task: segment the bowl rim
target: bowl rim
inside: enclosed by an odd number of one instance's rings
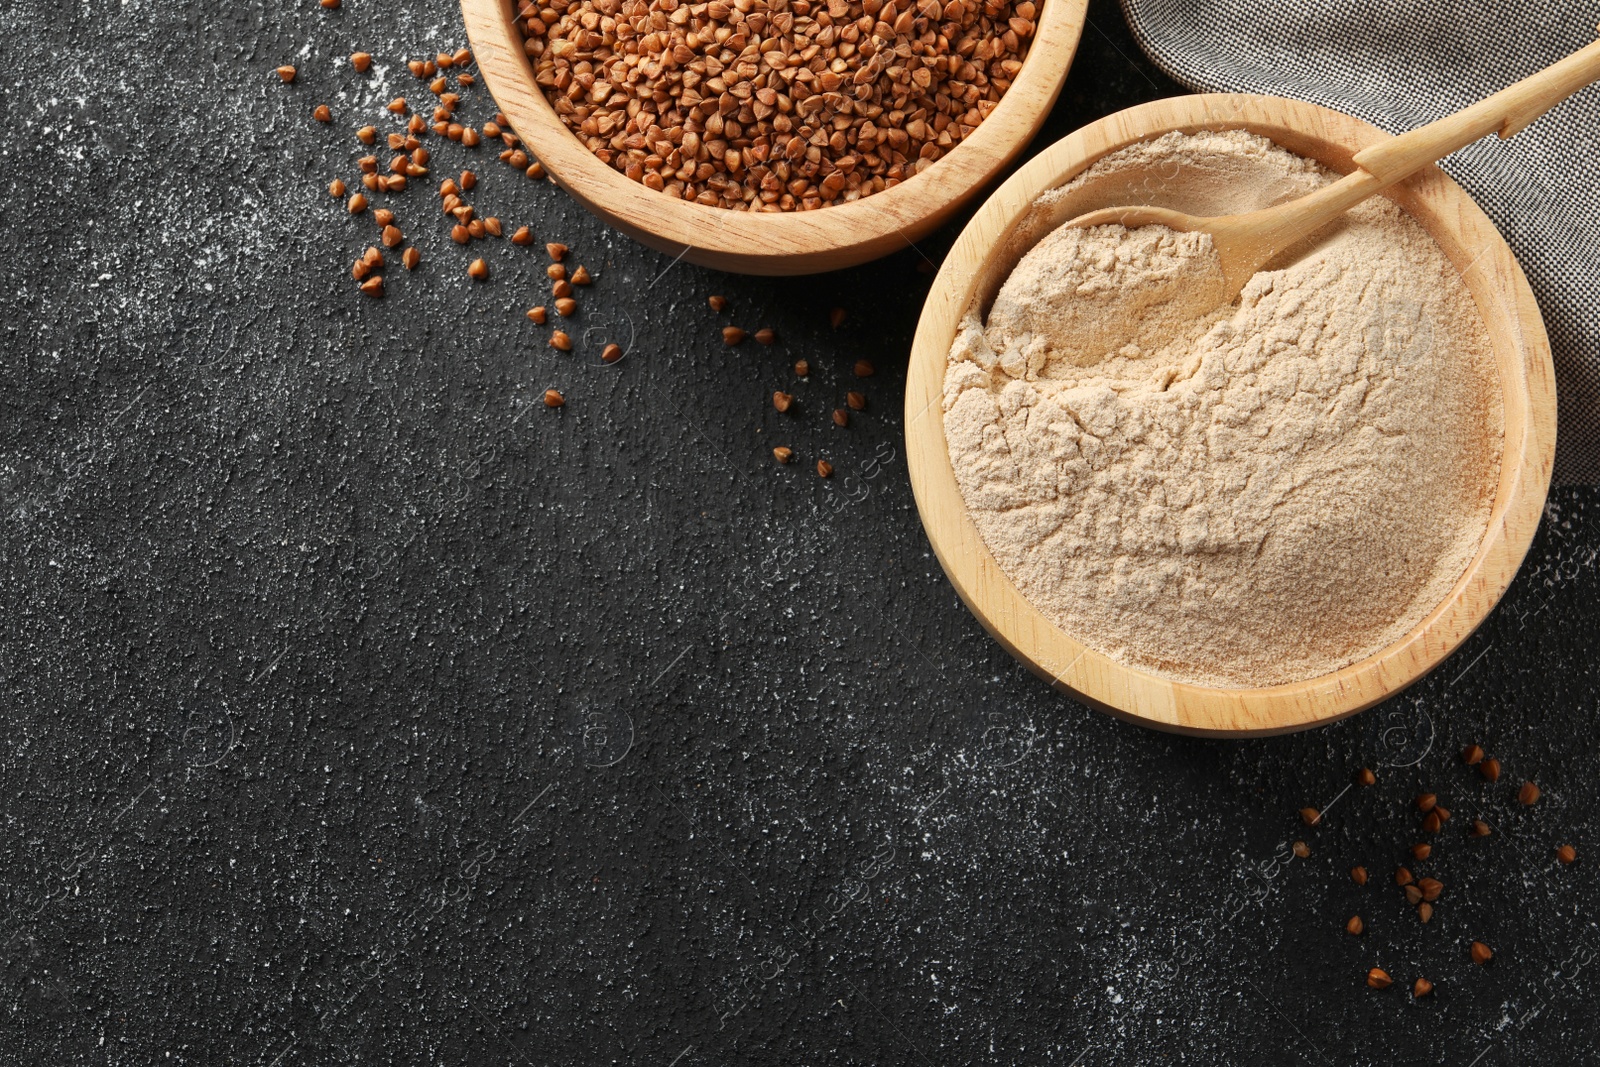
[[[1052,685],[1093,706],[1150,728],[1207,736],[1257,736],[1295,731],[1329,723],[1374,705],[1425,675],[1470,636],[1504,594],[1528,550],[1543,510],[1555,452],[1554,368],[1542,317],[1526,277],[1493,223],[1462,188],[1433,166],[1387,193],[1422,223],[1443,247],[1470,288],[1490,333],[1505,410],[1501,474],[1484,540],[1445,600],[1403,637],[1370,656],[1332,673],[1278,686],[1240,689],[1191,685],[1117,662],[1073,639],[1038,611],[1013,585],[987,547],[961,500],[943,432],[943,377],[955,328],[984,283],[985,269],[1042,193],[1064,184],[1104,155],[1172,131],[1247,129],[1342,172],[1355,170],[1354,153],[1390,135],[1356,118],[1309,103],[1252,94],[1209,94],[1150,101],[1094,122],[1045,149],[993,193],[964,228],[934,281],[920,317],[908,369],[905,420],[909,471],[920,516],[937,557],[968,608],[998,642]]]
[[[991,115],[969,136],[927,170],[893,187],[852,202],[811,211],[773,213],[736,211],[678,200],[633,181],[600,160],[566,127],[535,82],[532,65],[515,26],[515,0],[460,0],[469,40],[484,81],[512,128],[553,179],[597,215],[653,248],[697,262],[718,261],[750,265],[752,273],[801,273],[775,264],[792,259],[802,268],[835,269],[896,251],[930,231],[980,190],[1030,141],[1048,116],[1071,67],[1086,19],[1088,0],[1041,0],[1034,37],[1020,72]]]

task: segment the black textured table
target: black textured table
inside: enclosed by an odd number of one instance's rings
[[[448,2],[67,5],[15,0],[0,15],[7,45],[0,285],[7,298],[0,398],[0,666],[4,703],[0,1063],[117,1064],[1328,1064],[1584,1063],[1597,1036],[1596,741],[1600,496],[1558,490],[1522,575],[1487,625],[1431,677],[1389,704],[1328,730],[1238,744],[1177,739],[1120,724],[1052,693],[985,636],[942,577],[917,520],[901,451],[903,360],[930,274],[956,230],[869,267],[796,281],[727,277],[677,263],[606,231],[553,187],[437,137],[431,177],[388,202],[424,261],[414,274],[390,264],[386,300],[359,294],[349,264],[377,232],[324,192],[331,177],[356,178],[354,132],[394,96],[428,97],[401,61],[465,43]],[[1097,0],[1070,82],[1038,144],[1129,104],[1179,91],[1138,56],[1113,3]],[[534,228],[539,245],[452,245],[431,185],[471,163],[479,211]],[[545,301],[544,241],[563,241],[593,274],[565,355],[522,312]],[[1435,854],[1412,868],[1445,884],[1426,927],[1393,883],[1393,869],[1425,838]],[[1434,790],[1455,816],[1428,836],[1410,800]],[[1478,740],[1505,768],[1491,786],[1455,756]],[[721,344],[726,323],[776,329],[776,346]],[[828,416],[851,387],[870,405],[842,430]],[[472,123],[493,111],[480,86],[461,105]],[[359,47],[378,57],[363,77],[343,57]],[[1544,788],[1537,806],[1516,803],[1524,778]],[[787,417],[767,401],[781,387],[799,398]],[[480,253],[493,276],[474,284],[464,265]],[[597,359],[605,340],[627,344],[620,364]],[[1396,978],[1384,992],[1364,984],[1373,965]],[[1475,938],[1497,952],[1487,967],[1468,959]]]

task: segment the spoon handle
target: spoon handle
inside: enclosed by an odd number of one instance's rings
[[[1515,135],[1551,108],[1600,77],[1600,40],[1551,66],[1459,112],[1369,148],[1354,156],[1355,164],[1389,185],[1497,130],[1503,139]]]

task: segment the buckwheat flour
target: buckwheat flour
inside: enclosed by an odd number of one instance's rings
[[[1425,230],[1386,198],[1362,204],[1289,262],[1255,276],[1236,303],[1207,311],[1220,278],[1209,237],[1159,229],[1054,230],[1023,256],[996,296],[986,323],[974,308],[952,347],[944,383],[945,433],[962,495],[988,548],[1025,597],[1066,632],[1119,661],[1193,683],[1226,686],[1277,684],[1312,677],[1353,663],[1399,638],[1443,600],[1484,538],[1499,471],[1503,412],[1487,332],[1462,278]],[[1161,174],[1150,200],[1207,214],[1261,207],[1302,194],[1333,179],[1330,172],[1248,133],[1171,134],[1107,157],[1052,197],[1069,197],[1110,178]]]

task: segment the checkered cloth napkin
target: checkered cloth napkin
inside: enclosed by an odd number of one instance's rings
[[[1151,59],[1178,81],[1198,91],[1244,91],[1301,99],[1343,111],[1397,134],[1449,114],[1593,42],[1600,3],[1586,0],[1120,0],[1130,28]],[[1521,262],[1541,306],[1554,351],[1560,405],[1555,480],[1560,483],[1600,484],[1600,84],[1559,105],[1510,141],[1489,138],[1456,153],[1441,164],[1491,216]]]

